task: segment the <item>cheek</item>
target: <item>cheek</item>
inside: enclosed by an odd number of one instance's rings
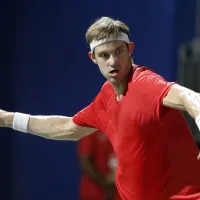
[[[101,70],[105,71],[107,68],[107,66],[106,62],[98,62],[98,65]]]
[[[101,63],[97,64],[99,65],[99,69],[100,71],[103,75],[103,76],[107,77],[108,69],[107,65],[104,63],[99,64]]]
[[[103,64],[102,63],[98,63],[98,66],[101,72],[104,72],[105,70],[105,68]]]
[[[130,57],[127,53],[124,57],[123,55],[123,61],[125,64],[129,63],[130,59]]]

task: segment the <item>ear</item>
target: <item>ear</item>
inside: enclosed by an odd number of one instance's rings
[[[95,58],[93,53],[91,51],[87,53],[89,54],[88,55],[92,61],[96,64],[97,64],[97,62]]]
[[[128,47],[129,49],[129,54],[131,57],[132,52],[133,54],[134,47],[134,43],[132,42],[130,42]]]

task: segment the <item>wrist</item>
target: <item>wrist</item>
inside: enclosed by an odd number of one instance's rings
[[[21,132],[27,133],[28,129],[28,125],[30,117],[30,115],[28,114],[16,112],[14,114],[12,126],[13,129]]]
[[[3,114],[3,118],[5,127],[10,128],[12,128],[13,121],[14,117],[14,113],[12,112],[6,112]]]

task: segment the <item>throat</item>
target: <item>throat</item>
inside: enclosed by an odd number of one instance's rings
[[[116,95],[116,101],[118,102],[122,100],[123,96],[121,93],[120,95]]]
[[[116,101],[121,101],[124,95],[126,94],[128,87],[129,78],[133,68],[132,67],[128,74],[123,78],[125,79],[118,81],[120,82],[115,81],[117,82],[111,82],[111,84],[116,94]]]
[[[116,96],[116,101],[121,101],[121,100],[125,94],[127,89],[127,81],[123,81],[125,82],[121,82],[120,84],[114,84],[112,85],[114,90],[115,90]]]

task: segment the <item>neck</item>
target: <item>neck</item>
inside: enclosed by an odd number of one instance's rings
[[[129,76],[132,70],[132,68],[135,68],[134,64],[133,66],[131,65],[130,69],[127,75],[126,77],[125,75],[125,78],[119,82],[113,83],[112,84],[113,89],[115,90],[116,96],[116,100],[119,101],[121,100],[126,90],[127,89]]]
[[[121,82],[120,83],[120,84],[115,83],[117,84],[112,84],[113,87],[115,91],[116,95],[116,100],[119,101],[121,100],[124,94],[126,89],[127,89],[128,79],[128,77]]]

